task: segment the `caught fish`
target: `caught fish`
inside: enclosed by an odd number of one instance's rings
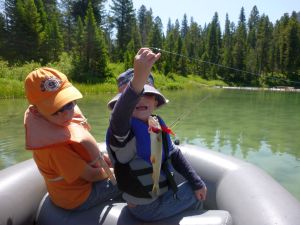
[[[152,164],[153,170],[152,176],[153,184],[152,193],[155,197],[159,195],[159,181],[161,168],[162,156],[162,150],[163,152],[162,143],[162,130],[157,117],[153,116],[149,116],[148,121],[148,127],[149,125],[148,131],[150,135],[151,147],[151,153],[150,160]]]

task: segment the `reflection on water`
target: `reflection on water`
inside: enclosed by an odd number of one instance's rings
[[[178,122],[173,129],[182,143],[194,144],[237,157],[257,165],[269,173],[300,200],[300,151],[300,142],[299,138],[300,134],[300,97],[299,93],[258,92],[234,90],[208,89],[197,89],[191,91],[163,92],[171,102],[157,111],[169,125],[178,120]],[[27,105],[25,100],[21,99],[12,101],[0,100],[0,169],[14,164],[30,157],[30,152],[24,150],[24,140],[23,113]],[[92,133],[98,141],[104,141],[105,133],[109,118],[109,112],[105,103],[114,95],[112,94],[98,96],[89,96],[79,101],[79,105],[93,127]]]
[[[218,150],[225,148],[230,149],[230,154],[234,155],[242,153],[243,158],[247,158],[248,151],[259,151],[264,146],[268,146],[273,153],[288,153],[293,155],[299,159],[300,153],[295,147],[299,146],[300,142],[297,137],[300,133],[300,118],[298,113],[300,109],[300,94],[291,93],[257,92],[215,90],[210,98],[198,105],[197,100],[202,98],[207,93],[196,93],[176,96],[170,103],[168,107],[173,109],[174,112],[191,111],[175,128],[179,137],[183,140],[190,143],[199,144]],[[174,120],[178,117],[178,113],[170,115],[169,108],[161,109],[162,113],[166,112],[170,121]],[[174,106],[178,102],[182,104]]]
[[[237,157],[243,159],[256,165],[265,170],[284,186],[300,200],[300,192],[299,188],[300,184],[300,141],[298,137],[300,136],[300,119],[299,115],[300,107],[300,95],[295,93],[284,93],[264,92],[212,90],[192,92],[181,93],[170,95],[170,104],[165,108],[161,108],[161,113],[167,116],[169,124],[176,120],[177,116],[188,115],[173,129],[182,143],[188,143],[198,145]],[[207,95],[207,92],[211,92],[211,97],[204,102],[197,103]]]
[[[6,100],[1,99],[0,102],[0,169],[13,165],[18,162],[22,161],[31,157],[30,153],[24,150],[24,137],[23,118],[23,114],[26,108],[27,104],[25,100],[21,99],[13,100],[14,99]]]

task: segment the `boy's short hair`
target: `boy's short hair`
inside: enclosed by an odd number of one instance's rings
[[[132,68],[130,68],[118,76],[117,81],[117,82],[119,93],[111,99],[108,103],[108,108],[112,110],[115,104],[121,95],[124,90],[132,79],[134,74],[134,69]],[[144,89],[143,94],[153,94],[158,102],[157,108],[169,102],[169,100],[164,97],[154,86],[154,79],[151,73],[150,72],[147,83],[144,85]]]
[[[44,115],[51,115],[57,111],[66,104],[72,101],[82,98],[82,94],[70,83],[65,75],[57,70],[47,67],[43,67],[37,69],[33,71],[28,74],[25,80],[25,93],[29,103],[36,106],[39,111]]]

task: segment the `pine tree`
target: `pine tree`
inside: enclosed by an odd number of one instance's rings
[[[73,59],[78,59],[76,63],[78,63],[83,57],[85,48],[84,35],[84,28],[83,23],[80,16],[77,20],[77,25],[75,31],[75,42],[76,44],[73,49],[74,55]]]
[[[36,0],[36,7],[40,17],[40,22],[43,28],[45,28],[47,24],[47,15],[45,10],[45,6],[44,5],[43,0]]]
[[[150,46],[154,46],[158,48],[162,48],[163,46],[163,36],[162,23],[160,18],[158,17],[157,16],[154,20],[154,24],[152,29],[149,35],[149,40],[148,45]]]
[[[208,57],[208,61],[218,64],[220,56],[221,38],[221,34],[220,27],[218,19],[218,15],[216,12],[211,23],[208,27],[208,32],[207,36],[206,49]],[[215,79],[216,77],[218,68],[215,66],[210,66],[211,70],[210,78]]]
[[[179,64],[178,70],[179,74],[183,76],[187,76],[188,72],[188,61],[186,57],[181,57],[178,64]],[[180,40],[182,39],[180,37],[179,39],[180,43],[181,42],[180,53],[181,55],[185,56],[187,55],[187,51],[186,46],[184,41],[181,41]]]
[[[160,18],[158,17],[157,16],[154,20],[154,24],[150,34],[149,35],[149,39],[148,46],[156,47],[159,48],[163,48],[163,33],[162,22]],[[156,62],[154,66],[159,70],[161,70],[162,66],[162,60],[160,60]]]
[[[45,30],[45,36],[44,41],[45,41],[49,51],[45,54],[48,56],[47,61],[57,61],[63,50],[63,38],[62,34],[60,30],[59,23],[57,17],[53,16],[47,24]]]
[[[287,13],[282,16],[278,25],[279,27],[278,31],[279,31],[278,43],[277,43],[279,47],[279,67],[282,73],[286,73],[286,72],[288,69],[288,44],[286,38],[287,40],[287,28],[289,21],[289,16]]]
[[[73,17],[72,12],[73,0],[65,0],[60,2],[60,7],[62,10],[62,17],[63,21],[61,25],[61,29],[64,39],[64,49],[65,51],[70,52],[75,45],[75,38],[74,34],[76,33],[75,31],[78,19],[78,17],[76,18]],[[81,21],[83,20],[80,16]]]
[[[6,58],[9,60],[13,60],[17,58],[17,50],[15,45],[17,37],[18,37],[17,30],[17,14],[18,16],[17,9],[17,0],[6,0],[5,3],[4,7],[5,21],[5,29],[6,27],[7,36],[5,37],[9,37],[10,41],[6,40],[5,39]]]
[[[152,11],[150,8],[149,12],[144,5],[142,5],[139,10],[138,13],[138,22],[141,38],[141,40],[142,46],[146,46],[149,41],[149,36],[153,26],[153,20]]]
[[[112,0],[113,5],[112,5],[111,9],[113,12],[113,17],[114,21],[117,31],[116,38],[117,36],[117,49],[119,50],[118,55],[118,59],[122,61],[123,61],[124,57],[124,53],[126,52],[126,48],[132,37],[132,30],[136,23],[135,14],[133,6],[132,0]]]
[[[270,24],[269,18],[267,16],[263,15],[260,19],[258,23],[257,37],[256,48],[258,63],[258,67],[255,72],[259,74],[263,71],[267,72],[270,71],[269,58],[271,44],[272,40],[271,36],[272,28]]]
[[[200,66],[200,72],[203,78],[208,79],[209,77],[209,73],[208,68],[210,67],[207,67],[207,64],[203,63]],[[207,62],[208,60],[208,55],[206,51],[204,51],[201,57],[201,61],[203,62]]]
[[[205,52],[206,52],[205,47],[206,38],[207,34],[207,30],[206,25],[202,28],[203,27],[199,26],[199,39],[200,40],[198,46],[199,46],[196,50],[197,58],[200,58],[198,59],[203,60],[203,58],[202,58]],[[202,73],[202,69],[203,63],[198,63],[197,66],[197,74],[201,75]]]
[[[135,19],[133,26],[132,24],[131,35],[131,40],[135,41],[134,42],[135,54],[137,51],[141,46],[141,37],[138,25],[136,20]]]
[[[117,57],[115,51],[116,53],[114,42],[114,38],[113,40],[114,34],[114,28],[113,17],[109,14],[107,14],[104,19],[105,19],[105,21],[103,25],[103,28],[105,39],[107,46],[108,51],[110,60],[113,61],[117,61]]]
[[[180,25],[178,19],[176,19],[175,22],[174,29],[173,29],[176,41],[180,36]]]
[[[228,14],[226,14],[225,27],[223,38],[223,42],[222,59],[222,64],[227,67],[233,67],[232,48],[233,50],[233,31],[229,18]],[[230,82],[232,81],[231,77],[232,71],[228,69],[222,69],[221,72],[225,81]]]
[[[5,7],[6,25],[7,37],[9,37],[9,41],[7,40],[6,50],[7,54],[7,59],[13,62],[19,61],[23,62],[32,60],[39,61],[42,56],[40,53],[40,47],[43,34],[42,33],[42,23],[40,14],[33,0],[5,0]]]
[[[182,21],[181,30],[181,37],[184,38],[185,38],[188,32],[189,28],[187,19],[187,15],[185,13]]]
[[[124,55],[124,70],[126,70],[133,67],[133,60],[136,53],[135,47],[134,40],[131,40],[128,44],[126,48],[127,49]]]
[[[184,40],[184,43],[186,47],[186,53],[187,55],[190,59],[192,59],[187,61],[188,67],[187,71],[188,73],[199,74],[198,67],[198,62],[194,60],[198,60],[200,58],[198,53],[201,47],[201,45],[203,41],[201,38],[201,30],[199,26],[196,22],[195,23],[192,17],[190,21],[190,26]]]
[[[23,0],[17,0],[16,5],[17,12],[16,17],[16,23],[15,30],[16,34],[15,45],[15,50],[17,54],[17,59],[24,61],[29,61],[34,60],[38,61],[40,56],[39,54],[39,50],[41,42],[41,36],[40,34],[42,30],[42,26],[40,22],[40,16],[35,5],[34,0],[28,0],[23,2]]]
[[[300,75],[297,74],[298,71],[300,67],[300,62],[299,58],[300,52],[300,24],[297,20],[297,17],[296,12],[293,12],[292,15],[289,20],[288,24],[286,28],[286,32],[287,52],[287,71],[289,75],[290,80],[300,80]]]
[[[72,78],[73,79],[77,81],[86,81],[85,72],[85,65],[86,67],[85,58],[85,48],[86,50],[85,41],[85,36],[84,26],[81,17],[78,17],[76,26],[74,28],[74,46],[72,49],[72,54],[71,52],[72,58],[72,63],[73,67]]]
[[[174,52],[176,53],[175,58],[174,64],[173,67],[174,68],[173,70],[174,72],[178,72],[179,71],[179,67],[178,63],[181,57],[180,54],[181,54],[182,46],[182,40],[180,36],[180,27],[178,19],[175,22],[174,31],[173,29],[174,35],[174,41],[175,45],[173,51]]]
[[[126,70],[129,68],[133,67],[133,60],[136,53],[139,48],[140,48],[141,44],[141,38],[139,30],[137,25],[132,27],[132,32],[131,36],[132,38],[128,44],[127,44],[125,53],[124,54],[124,70]]]
[[[17,11],[16,4],[17,0],[5,0],[4,7],[5,25],[6,29],[12,34],[12,31],[16,25],[14,24],[16,23]]]
[[[259,33],[258,35],[259,26],[260,27],[262,26],[259,24],[260,20],[259,12],[256,6],[254,6],[251,11],[250,16],[247,23],[248,24],[247,45],[247,50],[245,58],[246,58],[245,63],[245,69],[250,72],[257,74],[260,73],[261,69],[261,63],[259,57],[260,57],[257,50],[257,46],[260,45],[261,47],[264,46],[264,41],[260,41],[258,45],[257,45]],[[258,77],[253,75],[248,75],[248,80],[247,82],[253,86],[254,86]],[[262,29],[260,29],[260,33],[262,33]]]
[[[233,54],[233,62],[234,68],[241,70],[245,70],[246,51],[247,47],[246,42],[247,35],[246,28],[245,19],[244,8],[242,7],[239,18],[239,20],[236,32],[235,31]],[[248,75],[244,73],[240,72],[235,72],[234,79],[236,83],[243,84],[247,84],[247,79],[246,81]]]
[[[40,16],[40,20],[42,28],[41,29],[41,34],[40,53],[40,57],[43,61],[44,65],[45,64],[49,62],[57,61],[63,50],[63,36],[60,30],[59,21],[57,15],[59,14],[57,13],[51,15],[47,15],[46,10],[44,4],[42,0],[38,0],[37,3],[37,9]],[[50,6],[50,2],[48,2],[48,8],[51,8],[53,12],[55,12],[54,7],[56,6],[54,1]]]
[[[85,43],[85,50],[83,54],[82,61],[83,59],[84,70],[90,73],[93,77],[91,81],[94,81],[98,79],[103,79],[111,74],[108,68],[108,55],[103,34],[101,30],[97,27],[96,22],[94,16],[92,5],[90,2],[87,10],[87,14],[85,18],[85,31],[84,35]]]
[[[170,17],[168,20],[166,32],[166,37],[174,28],[174,27],[172,23]]]
[[[248,22],[248,39],[247,37],[248,44],[250,48],[254,49],[256,45],[257,35],[258,23],[260,18],[259,16],[259,12],[256,6],[255,5],[252,9]]]
[[[71,1],[72,13],[72,15],[74,19],[76,22],[79,15],[83,21],[84,20],[87,14],[87,13],[89,5],[90,3],[91,5],[96,23],[99,28],[102,24],[103,26],[105,11],[104,7],[105,8],[104,4],[106,0],[73,0],[75,1]]]
[[[186,39],[185,37],[187,52],[188,56],[192,58],[197,58],[197,49],[199,49],[200,35],[200,30],[198,25],[195,21],[194,23],[193,17],[192,19],[191,17],[190,26],[186,35]]]
[[[45,8],[45,12],[46,11],[48,15],[54,16],[58,16],[59,12],[57,6],[57,0],[42,0]]]
[[[279,72],[280,70],[280,49],[279,45],[280,39],[280,23],[281,22],[277,21],[274,27],[273,34],[272,33],[273,39],[272,45],[273,53],[273,57],[274,63],[273,68],[273,72]]]
[[[174,69],[176,65],[175,60],[173,54],[168,54],[164,57],[165,59],[163,63],[164,74],[166,75],[172,72],[174,72]],[[174,52],[174,49],[178,48],[176,46],[175,33],[174,29],[172,30],[170,30],[167,34],[165,45],[164,49],[165,49],[170,52]]]
[[[3,14],[1,12],[0,15],[0,58],[3,57],[4,59],[5,55],[5,47],[6,43],[5,42],[6,38],[5,25],[5,19]]]

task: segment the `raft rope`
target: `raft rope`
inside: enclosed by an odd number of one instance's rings
[[[165,52],[165,53],[177,56],[181,56],[179,57],[185,58],[191,61],[193,60],[198,62],[203,63],[220,67],[231,70],[239,72],[256,76],[260,77],[262,75],[259,73],[255,73],[248,71],[235,68],[227,66],[220,64],[207,61],[192,57],[191,57],[173,52],[165,50],[160,48],[154,47],[148,47],[151,49],[156,50],[160,52]],[[274,77],[265,77],[268,79],[273,79],[290,83],[300,84],[300,82],[298,81],[294,81],[280,78]]]

